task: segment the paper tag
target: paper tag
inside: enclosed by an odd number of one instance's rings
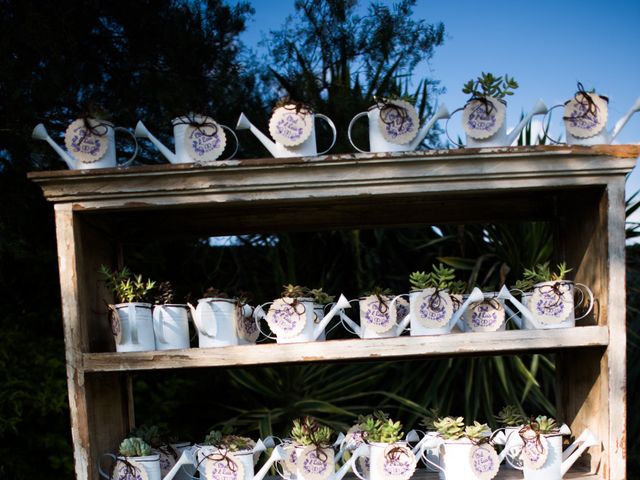
[[[208,480],[244,480],[244,468],[242,463],[231,453],[226,452],[226,459],[220,454],[215,454],[212,456],[207,457],[205,465],[205,478]]]
[[[541,323],[550,324],[557,324],[566,320],[574,308],[573,298],[570,284],[564,284],[560,282],[556,284],[556,290],[550,285],[535,286],[529,305],[535,316]]]
[[[270,119],[269,128],[270,133],[276,142],[288,147],[292,147],[302,144],[310,135],[313,127],[314,117],[311,113],[302,111],[297,114],[295,108],[280,107],[275,110]]]
[[[370,457],[368,456],[362,456],[358,457],[357,462],[359,467],[359,471],[362,472],[362,476],[366,479],[370,478]]]
[[[206,124],[201,126],[188,125],[185,130],[184,139],[185,147],[188,154],[195,162],[203,163],[212,162],[219,158],[226,146],[226,135],[222,127],[210,117],[203,116],[199,116],[197,121]]]
[[[408,315],[410,310],[410,306],[409,301],[401,297],[399,297],[396,301],[396,319],[403,319]]]
[[[476,445],[471,448],[469,459],[471,469],[477,479],[484,480],[491,480],[496,476],[499,470],[500,460],[495,449],[488,445],[484,444],[482,445]]]
[[[319,450],[314,446],[307,446],[300,453],[296,459],[297,473],[306,479],[313,480],[325,480],[333,474],[335,469],[334,454],[333,450],[329,448]]]
[[[118,310],[112,305],[108,305],[110,313],[110,322],[111,330],[117,345],[121,345],[123,343],[123,339],[122,324]]]
[[[168,451],[168,447],[163,447],[160,449],[152,449],[152,452],[159,455],[159,461],[161,473],[162,477],[166,476],[169,471],[173,468],[176,462],[176,458]],[[164,449],[167,448],[167,450]]]
[[[291,475],[295,475],[297,470],[297,460],[298,454],[295,445],[291,444],[283,446],[286,455],[283,461],[283,466],[285,471]]]
[[[383,296],[384,303],[380,302],[376,295],[370,295],[361,301],[360,312],[361,325],[365,326],[377,333],[383,333],[392,329],[396,324],[396,310],[389,309],[391,301],[387,297]]]
[[[141,463],[131,459],[127,456],[126,463],[121,460],[118,460],[114,469],[112,476],[112,480],[149,480],[148,474],[144,467]]]
[[[466,315],[466,321],[468,326],[471,330],[479,332],[486,331],[496,331],[503,325],[505,318],[505,311],[501,304],[497,300],[494,302],[481,302],[473,304],[469,307],[469,314]]]
[[[259,331],[256,323],[252,315],[244,316],[242,306],[238,306],[236,310],[236,319],[237,333],[239,337],[244,339],[252,343],[256,341],[259,335]]]
[[[487,113],[487,109],[484,103],[478,100],[472,100],[464,107],[462,120],[464,129],[467,135],[475,139],[485,139],[494,135],[502,126],[505,120],[506,107],[502,102],[492,97],[484,97],[492,104],[494,108],[488,107],[489,113]]]
[[[416,458],[412,451],[406,446],[395,444],[391,444],[386,447],[379,463],[373,467],[387,480],[409,480],[415,471],[416,465]]]
[[[354,450],[364,443],[364,433],[359,425],[353,425],[347,432],[343,443],[345,450]]]
[[[445,292],[440,291],[436,293],[435,288],[429,288],[420,292],[413,298],[416,306],[414,310],[416,318],[420,324],[427,328],[440,328],[445,326],[449,322],[453,315],[453,304],[449,295]]]
[[[305,305],[292,298],[284,297],[276,300],[272,303],[266,316],[266,319],[272,332],[282,338],[292,338],[299,334],[304,330],[306,322],[306,309]]]
[[[377,119],[378,128],[385,140],[392,143],[399,144],[405,144],[411,141],[416,137],[420,123],[418,114],[414,106],[408,102],[401,100],[387,100],[385,105],[380,109]]]
[[[101,159],[106,153],[108,146],[108,126],[94,119],[88,119],[89,124],[94,128],[94,133],[85,127],[84,119],[79,118],[70,124],[65,133],[65,145],[68,152],[72,154],[74,158],[83,163],[93,163]]]
[[[450,295],[452,302],[454,314],[461,307],[464,301],[463,296],[464,295],[458,294],[450,294]]]
[[[524,434],[525,438],[523,438],[524,442],[520,456],[522,462],[525,469],[538,470],[543,467],[547,459],[549,452],[548,442],[544,435],[538,435],[530,430]]]
[[[577,138],[588,138],[599,134],[605,128],[608,118],[608,103],[605,99],[594,93],[589,94],[596,107],[594,113],[589,113],[589,103],[584,99],[582,94],[577,95],[578,98],[573,98],[565,104],[564,115],[565,126],[568,133]]]

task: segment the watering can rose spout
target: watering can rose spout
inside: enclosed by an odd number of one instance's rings
[[[59,146],[49,135],[44,125],[40,122],[34,129],[32,133],[32,138],[38,140],[43,140],[47,142],[65,162],[70,169],[77,169],[76,161],[73,156]]]
[[[313,334],[313,339],[316,340],[322,333],[330,321],[336,314],[340,314],[344,309],[351,307],[349,301],[341,294],[338,300],[328,313],[324,317],[321,322],[318,323],[314,329]]]

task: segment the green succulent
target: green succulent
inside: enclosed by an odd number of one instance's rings
[[[119,303],[145,302],[155,286],[155,282],[149,279],[145,281],[142,279],[142,275],[133,275],[126,266],[120,270],[111,271],[107,266],[101,265],[99,269],[99,273],[103,278],[107,287],[114,293]]]
[[[402,431],[403,425],[398,421],[394,421],[385,413],[381,411],[375,411],[373,414],[359,417],[358,421],[358,425],[363,432],[367,441],[371,443],[394,443],[400,440],[405,436]]]
[[[223,436],[224,436],[222,432],[218,430],[211,430],[206,436],[203,443],[205,445],[216,446],[220,446],[222,443]]]
[[[326,305],[334,301],[335,296],[330,295],[321,288],[313,289],[309,290],[309,294],[313,299],[314,303],[322,305]]]
[[[223,430],[211,430],[206,436],[203,445],[209,445],[232,452],[252,450],[255,446],[255,442],[250,438],[232,434],[230,434],[231,429],[227,428],[223,428]]]
[[[434,426],[443,439],[448,440],[456,440],[465,436],[465,426],[463,417],[443,417],[434,422]]]
[[[379,286],[374,286],[371,290],[367,291],[364,292],[364,296],[369,296],[373,295],[383,297],[387,297],[393,295],[393,293],[391,289],[387,288],[383,288]]]
[[[512,427],[520,426],[526,423],[526,418],[516,406],[512,405],[507,405],[494,417],[497,422],[503,426]]]
[[[334,432],[330,427],[320,424],[317,420],[310,417],[305,417],[302,419],[297,419],[293,421],[293,426],[291,432],[291,437],[299,444],[305,446],[311,445],[328,446],[331,444],[331,438]]]
[[[129,457],[134,457],[147,456],[152,453],[150,445],[145,442],[145,441],[138,437],[131,437],[122,441],[119,447],[119,452],[122,456]]]
[[[479,440],[488,436],[491,434],[491,430],[487,424],[482,424],[476,421],[475,420],[473,425],[466,426],[464,432],[464,436],[472,440]]]
[[[413,291],[429,288],[435,288],[441,290],[448,289],[455,280],[455,273],[454,269],[446,267],[442,264],[432,266],[432,271],[428,273],[418,271],[411,273],[409,279]]]
[[[460,280],[454,280],[450,282],[447,288],[450,294],[455,295],[461,295],[467,292],[467,282]]]
[[[428,430],[426,431],[432,431],[436,430],[435,423],[440,417],[440,413],[438,408],[432,408],[427,410],[427,415],[424,416],[420,423],[423,426]]]
[[[283,285],[283,289],[280,297],[297,298],[307,297],[310,293],[309,289],[306,287],[291,284]]]
[[[160,305],[164,305],[173,303],[174,294],[172,284],[168,281],[163,281],[157,286],[154,297],[154,303]]]
[[[557,424],[556,420],[550,417],[542,416],[538,416],[535,420],[538,426],[537,431],[542,434],[549,434],[557,432],[559,428]]]
[[[462,90],[463,94],[470,94],[472,98],[485,97],[493,97],[499,99],[503,98],[507,96],[513,95],[513,91],[519,87],[514,78],[507,75],[496,77],[491,73],[482,72],[482,74],[474,80],[472,79],[465,83]]]
[[[562,262],[556,266],[556,271],[552,271],[549,266],[549,262],[536,265],[529,269],[524,269],[523,278],[517,281],[515,287],[525,292],[532,290],[535,284],[550,281],[560,281],[565,279],[567,274],[573,269],[567,268],[566,262]]]
[[[160,428],[156,425],[141,425],[132,431],[132,436],[140,438],[152,447],[156,447],[160,446],[164,443],[162,439],[163,435]]]

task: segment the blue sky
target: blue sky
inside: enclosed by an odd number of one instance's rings
[[[425,75],[440,81],[447,91],[438,99],[452,110],[463,105],[468,97],[461,93],[462,84],[484,71],[514,76],[521,86],[509,100],[508,125],[516,124],[521,111],[528,111],[539,97],[550,107],[563,102],[573,95],[577,81],[610,97],[608,129],[625,113],[640,95],[640,0],[599,2],[587,0],[552,1],[540,0],[535,2],[501,1],[482,2],[441,0],[418,0],[414,18],[444,23],[447,36],[444,45],[438,48],[430,64],[421,64],[416,72],[416,80]],[[258,55],[265,54],[258,44],[263,35],[282,26],[287,15],[294,13],[293,0],[250,0],[256,12],[242,38],[246,45],[255,49]],[[640,143],[640,114],[636,114],[618,137],[616,143]],[[640,188],[640,169],[636,168],[627,188],[629,193]],[[558,124],[555,132],[561,132],[563,128]],[[379,1],[390,6],[394,1]],[[451,129],[454,137],[458,131]],[[369,2],[361,0],[363,6]]]

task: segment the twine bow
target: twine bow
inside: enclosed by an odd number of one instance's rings
[[[406,452],[405,447],[397,445],[386,452],[385,457],[389,462],[395,462],[399,460],[400,460],[401,456],[406,454]]]
[[[387,313],[389,309],[387,303],[386,303],[384,298],[381,293],[377,292],[373,295],[375,295],[378,301],[379,305],[379,312],[383,314]]]
[[[474,96],[470,99],[470,103],[472,101],[476,101],[480,103],[484,106],[486,115],[490,115],[496,108],[493,103],[493,102],[488,99],[487,97],[483,96]]]
[[[188,125],[193,127],[200,133],[204,136],[209,137],[213,137],[218,133],[218,128],[215,122],[213,122],[207,117],[200,116],[201,119],[198,119],[198,115],[193,113],[189,113],[184,116],[178,117],[173,123],[173,125]]]
[[[409,115],[406,109],[392,102],[392,100],[382,97],[374,97],[378,109],[380,109],[380,118],[385,125],[393,125],[399,117],[400,121],[399,127],[401,128],[405,122],[409,120]],[[386,120],[389,116],[384,113],[393,112],[398,116],[390,116],[391,120]]]
[[[544,453],[544,447],[540,438],[541,434],[539,430],[539,423],[535,421],[531,421],[528,425],[524,425],[518,432],[522,440],[524,445],[530,443],[534,443],[535,453],[540,454]],[[533,433],[536,437],[532,437],[530,432],[534,432]]]
[[[551,304],[545,306],[546,309],[552,308],[560,304],[563,300],[564,293],[567,291],[562,291],[562,287],[571,284],[568,282],[556,282],[552,285],[546,285],[533,287],[536,289],[542,294],[545,295],[550,293],[556,296],[555,303]]]
[[[303,302],[299,302],[298,298],[293,298],[291,303],[287,303],[287,302],[283,296],[283,301],[286,305],[290,306],[297,315],[301,316],[305,314],[306,312],[306,307]],[[298,311],[298,307],[301,307],[302,311]]]
[[[577,91],[574,96],[575,100],[583,107],[586,107],[581,114],[575,117],[571,117],[563,116],[563,120],[570,120],[573,118],[584,118],[590,116],[594,118],[598,112],[599,108],[593,99],[590,93],[585,90],[581,82],[577,82]],[[608,101],[608,98],[604,96],[600,97]]]
[[[104,136],[107,134],[110,124],[99,120],[93,119],[87,115],[82,117],[83,126],[84,130],[78,144],[82,144],[90,135],[99,136]]]
[[[436,287],[434,292],[429,296],[428,301],[429,308],[432,310],[436,310],[441,307],[442,303],[442,298],[440,295],[441,290],[437,287]]]
[[[210,460],[216,462],[220,462],[224,461],[228,469],[236,474],[238,467],[236,463],[233,459],[229,457],[229,453],[227,449],[218,449],[218,452],[213,453],[205,455],[203,457],[196,466],[196,470],[206,460]]]
[[[273,111],[279,108],[284,108],[287,110],[295,110],[295,113],[304,115],[313,113],[313,108],[309,105],[299,101],[293,100],[289,97],[284,97],[275,104]]]
[[[119,462],[125,465],[126,473],[126,478],[136,479],[137,475],[140,470],[140,468],[128,461],[126,456],[122,458],[118,458],[114,463],[111,470],[110,474],[110,478],[113,478],[113,475]]]

